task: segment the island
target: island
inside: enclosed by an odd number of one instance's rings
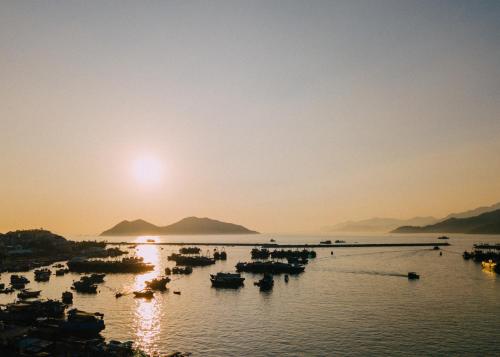
[[[252,230],[240,225],[220,221],[208,218],[191,217],[187,217],[175,223],[165,226],[158,226],[141,219],[130,221],[124,220],[113,227],[101,233],[101,236],[122,236],[145,235],[198,235],[221,234],[259,234],[259,232]]]
[[[500,209],[480,214],[476,216],[464,218],[450,218],[434,224],[423,226],[402,226],[390,232],[393,233],[453,233],[476,234],[500,234]]]

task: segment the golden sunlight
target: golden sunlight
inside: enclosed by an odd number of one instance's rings
[[[159,183],[163,176],[163,166],[160,160],[152,156],[146,156],[135,159],[132,164],[132,173],[137,182],[143,185],[148,186]]]

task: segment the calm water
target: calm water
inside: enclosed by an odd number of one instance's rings
[[[156,271],[141,275],[124,274],[108,275],[98,295],[75,294],[74,306],[87,311],[98,311],[105,314],[106,328],[103,335],[109,339],[133,340],[146,351],[165,353],[177,350],[191,352],[196,356],[322,356],[345,355],[500,355],[500,277],[481,269],[476,263],[462,260],[461,253],[475,242],[500,242],[500,236],[468,236],[452,235],[451,246],[443,248],[443,257],[428,248],[357,248],[317,249],[318,257],[307,265],[305,273],[285,283],[282,277],[276,275],[274,290],[263,293],[253,285],[259,275],[245,274],[245,287],[238,290],[218,290],[210,287],[209,274],[221,271],[233,271],[237,261],[250,261],[250,247],[225,247],[229,259],[209,267],[196,268],[191,276],[173,276],[169,291],[157,294],[152,301],[134,299],[131,294],[115,300],[115,291],[130,292],[143,286],[145,281],[163,272],[165,267],[174,265],[165,258],[180,247],[140,246],[132,252],[155,264]],[[76,273],[62,277],[52,276],[49,283],[35,283],[31,272],[26,274],[32,281],[30,288],[43,290],[42,297],[57,298],[79,277]],[[158,241],[173,241],[208,242],[269,241],[269,236],[182,236],[154,237]],[[386,242],[437,241],[429,236],[392,236],[344,237],[347,242]],[[325,237],[275,236],[278,243],[316,243]],[[420,281],[409,281],[403,275],[409,271],[416,271],[422,275]],[[145,237],[113,237],[117,241],[142,241]],[[14,295],[0,295],[0,303],[12,302]],[[11,274],[2,274],[2,281],[7,282]],[[99,239],[95,237],[69,237],[73,239]],[[182,295],[174,295],[173,290],[180,290]],[[214,247],[202,247],[205,251]]]

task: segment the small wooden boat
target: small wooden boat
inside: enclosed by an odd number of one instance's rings
[[[138,291],[134,291],[133,293],[135,298],[144,298],[149,299],[153,298],[154,294],[154,292],[153,290],[145,289],[144,290]]]
[[[20,299],[26,299],[35,298],[39,296],[41,292],[40,290],[36,291],[31,291],[27,289],[25,289],[18,293],[17,296]]]
[[[174,294],[181,295],[181,292],[179,291],[174,291]]]

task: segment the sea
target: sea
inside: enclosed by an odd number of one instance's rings
[[[144,282],[163,273],[165,268],[175,266],[166,256],[179,251],[179,246],[155,245],[121,246],[131,255],[138,256],[155,265],[154,271],[143,274],[108,274],[97,295],[75,294],[73,307],[90,312],[103,312],[106,326],[102,335],[109,340],[130,340],[147,353],[167,354],[175,351],[190,352],[194,356],[443,356],[500,356],[500,275],[482,269],[481,265],[462,258],[463,250],[470,250],[475,242],[500,243],[500,236],[463,235],[451,234],[448,241],[437,240],[437,235],[390,235],[363,236],[245,235],[105,237],[109,241],[143,242],[153,238],[156,242],[223,243],[268,243],[273,238],[277,244],[296,243],[318,244],[321,239],[344,240],[348,243],[383,243],[450,242],[438,252],[431,247],[315,248],[318,257],[311,259],[303,273],[285,282],[284,277],[276,274],[274,289],[262,293],[254,284],[262,276],[243,272],[245,286],[236,290],[211,288],[210,274],[235,271],[235,263],[249,261],[252,247],[230,246],[200,246],[203,254],[212,254],[215,249],[227,251],[228,259],[207,267],[195,268],[191,275],[173,275],[166,292],[157,292],[152,300],[134,298],[132,291],[144,288]],[[34,282],[33,272],[24,273],[31,281],[28,288],[41,291],[42,298],[60,299],[63,291],[67,291],[79,275],[74,273],[59,277],[52,275],[49,283]],[[16,294],[0,295],[0,304],[16,301]],[[68,236],[74,240],[103,240],[94,236]],[[420,280],[407,280],[407,274],[410,270],[420,274]],[[2,273],[1,281],[8,284],[11,273]],[[125,293],[121,298],[114,298],[117,292]]]

